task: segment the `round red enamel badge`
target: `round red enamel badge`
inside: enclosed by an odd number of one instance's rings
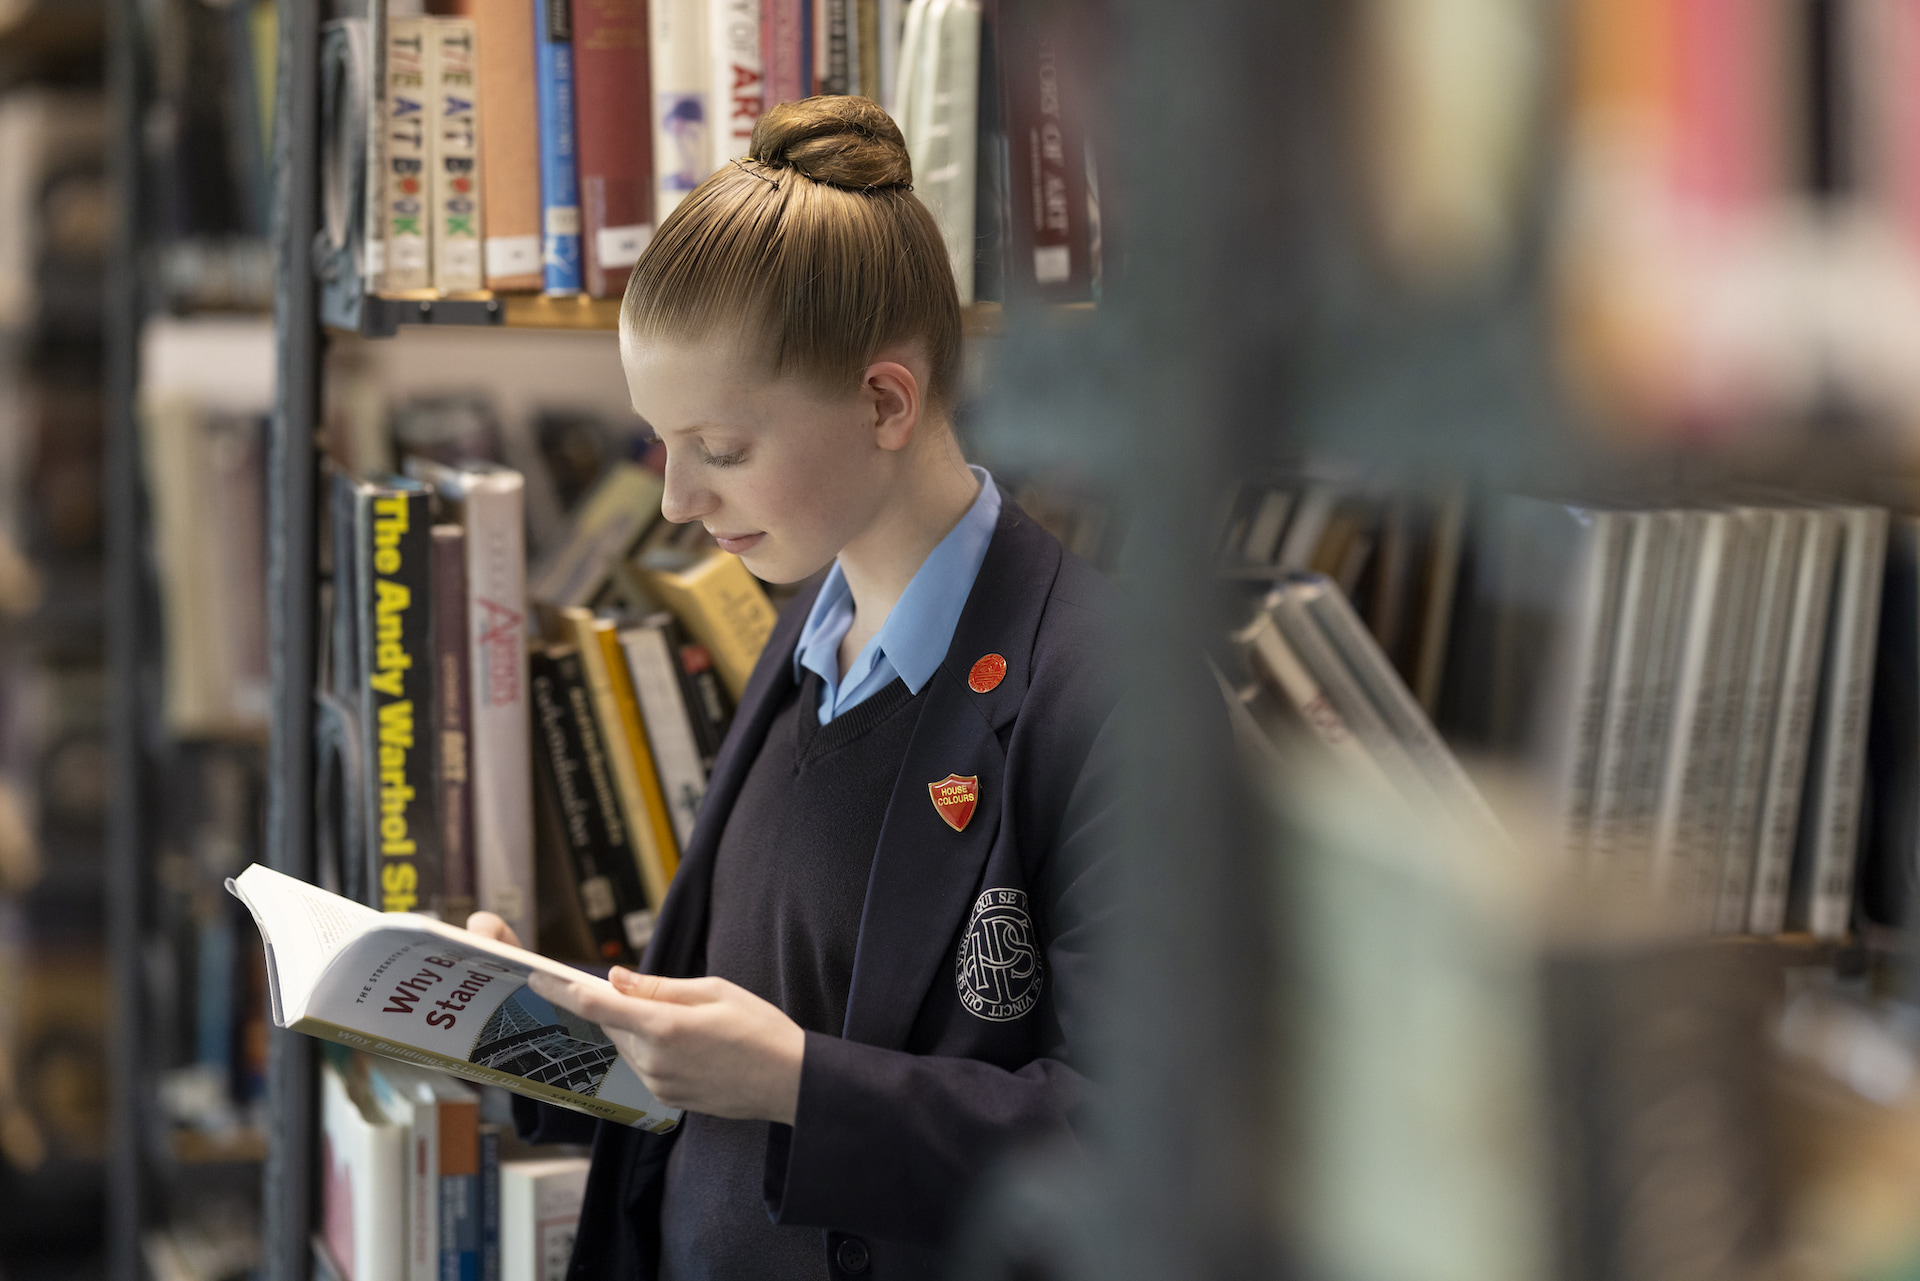
[[[998,653],[990,653],[977,660],[971,669],[968,680],[969,687],[976,693],[987,693],[999,685],[1007,672],[1007,661]]]

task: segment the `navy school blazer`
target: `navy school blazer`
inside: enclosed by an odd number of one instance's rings
[[[1111,657],[1119,607],[1115,590],[1003,495],[1002,511],[943,664],[933,675],[889,803],[871,870],[842,1036],[807,1033],[795,1126],[769,1123],[764,1198],[774,1222],[819,1228],[829,1277],[886,1280],[942,1276],[940,1251],[981,1172],[1016,1146],[1072,1135],[1094,1092],[1084,1067],[1098,947],[1115,903],[1114,711],[1119,687]],[[793,687],[793,653],[817,586],[790,601],[753,671],[641,968],[675,978],[704,976],[711,877],[722,828],[780,705]],[[568,1280],[656,1277],[663,1175],[673,1135],[659,1136],[516,1099],[525,1136],[539,1142],[593,1142],[593,1159]],[[939,817],[928,787],[952,774],[979,778],[976,811],[957,832]],[[970,669],[988,653],[1005,658],[1005,678],[984,693],[969,686]]]

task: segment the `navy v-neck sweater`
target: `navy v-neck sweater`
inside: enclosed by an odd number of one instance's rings
[[[872,863],[887,807],[923,701],[898,680],[822,726],[811,710],[819,706],[821,679],[811,671],[779,710],[721,834],[714,868],[706,953],[708,974],[732,981],[778,1006],[805,1030],[838,1037],[844,1024],[858,936]],[[689,1112],[668,1163],[661,1216],[663,1276],[673,1281],[781,1281],[827,1277],[818,1229],[771,1224],[762,1192],[769,1132],[765,1121],[732,1121]]]

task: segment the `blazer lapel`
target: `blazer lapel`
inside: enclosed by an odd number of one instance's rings
[[[765,739],[771,723],[793,685],[793,654],[819,584],[795,597],[782,614],[744,690],[730,730],[717,757],[696,824],[658,918],[655,933],[642,960],[642,971],[674,977],[698,976],[705,973],[705,949],[713,864],[724,825]]]
[[[1004,495],[1002,513],[942,667],[934,674],[890,800],[870,875],[843,1032],[844,1039],[889,1048],[903,1046],[931,983],[952,958],[948,954],[957,923],[965,920],[1006,815],[1005,756],[996,732],[1016,716],[1028,682],[1035,636],[1060,562],[1060,546]],[[957,832],[940,817],[928,787],[950,776],[977,777],[979,789],[972,818]],[[983,694],[970,689],[967,678],[976,660],[990,653],[1002,655],[1008,667],[998,686]]]

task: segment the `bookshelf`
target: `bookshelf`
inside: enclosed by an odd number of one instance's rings
[[[621,300],[586,297],[557,298],[534,294],[480,294],[453,296],[423,295],[380,295],[363,301],[361,336],[392,337],[402,325],[423,325],[565,330],[616,331]],[[968,337],[994,337],[1004,332],[1004,313],[998,303],[975,303],[963,309],[963,329]],[[1066,304],[1050,310],[1050,320],[1059,326],[1086,322],[1094,313],[1093,304]]]

